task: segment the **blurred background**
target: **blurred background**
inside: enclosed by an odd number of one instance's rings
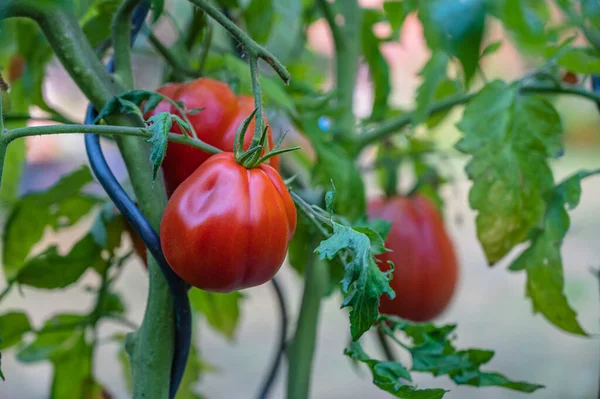
[[[449,390],[448,399],[560,398],[589,399],[598,397],[600,369],[600,305],[599,282],[589,271],[600,266],[600,246],[597,241],[600,230],[600,178],[590,178],[583,183],[583,196],[580,206],[571,213],[572,224],[563,249],[567,296],[579,315],[580,324],[593,335],[586,339],[563,333],[532,312],[530,302],[525,299],[525,274],[506,271],[510,258],[489,269],[476,238],[473,214],[466,203],[469,183],[463,171],[466,159],[452,148],[459,136],[455,126],[463,109],[457,108],[447,120],[433,131],[421,132],[435,138],[448,155],[448,172],[455,180],[444,189],[446,223],[456,246],[462,269],[457,293],[449,309],[437,322],[458,324],[457,347],[476,347],[496,350],[496,355],[486,369],[500,372],[513,379],[543,384],[547,388],[528,395],[497,388],[476,389],[456,386],[447,379],[414,374],[419,387],[441,387]],[[228,342],[201,322],[195,338],[204,356],[216,369],[204,377],[198,390],[208,398],[249,398],[256,394],[274,353],[278,331],[277,311],[270,285],[248,290],[237,338],[234,342]],[[349,337],[346,311],[339,310],[340,298],[336,295],[327,300],[322,309],[312,385],[312,397],[325,399],[350,398],[386,398],[391,396],[372,385],[367,369],[356,369],[342,353]],[[557,180],[581,168],[600,167],[600,115],[592,102],[562,97],[557,103],[565,128],[565,156],[553,163]],[[22,184],[22,193],[49,187],[63,174],[86,161],[82,135],[27,137],[28,162]],[[383,50],[391,65],[394,105],[410,109],[420,80],[417,73],[429,57],[418,19],[411,15],[404,25],[400,41],[386,44]],[[85,283],[94,284],[98,278],[89,271],[82,283],[60,293],[50,293],[29,288],[13,291],[2,303],[2,311],[26,308],[36,326],[56,312],[86,310],[92,305],[90,296],[84,292]],[[9,350],[1,359],[7,382],[0,383],[0,399],[42,399],[49,393],[50,368],[43,365],[25,366],[17,362]],[[75,121],[83,121],[86,100],[55,59],[48,68],[44,89],[47,101]],[[137,258],[129,262],[117,286],[129,310],[129,319],[141,323],[147,292],[146,272]],[[531,65],[505,39],[500,51],[484,60],[483,69],[488,79],[501,78],[508,81],[523,75]],[[106,344],[97,352],[95,370],[96,377],[118,399],[128,397],[115,344]],[[137,86],[154,90],[159,84],[164,64],[141,39],[135,59]],[[291,321],[296,319],[303,282],[287,264],[279,274],[287,294]],[[308,33],[311,50],[326,58],[332,54],[332,45],[325,22],[317,20]],[[355,109],[358,116],[370,113],[372,98],[368,75],[365,70],[359,73]],[[108,145],[107,155],[117,175],[124,178],[125,172],[117,151]],[[171,25],[163,20],[154,31],[167,44],[176,34]],[[281,371],[272,398],[283,398],[285,373]],[[365,339],[366,350],[373,355],[379,354],[379,348],[373,336]],[[490,42],[505,38],[500,28],[492,26],[486,39]],[[100,336],[123,330],[107,324],[101,327]],[[378,193],[373,179],[367,176],[370,196]],[[377,7],[381,1],[363,0],[362,5]],[[73,238],[61,233],[60,241],[71,241],[78,233],[73,229]],[[291,129],[283,122],[275,131]],[[399,353],[407,363],[410,357]]]

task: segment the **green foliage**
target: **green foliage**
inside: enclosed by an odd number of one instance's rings
[[[30,194],[22,198],[14,207],[6,223],[3,238],[3,265],[6,276],[10,279],[14,278],[26,264],[26,260],[32,249],[42,238],[47,226],[56,231],[65,227],[71,226],[92,210],[100,202],[99,198],[83,193],[82,189],[93,180],[88,167],[83,167],[62,178],[53,186],[46,191]]]
[[[501,0],[499,1],[488,1],[498,12],[505,26],[513,36],[517,44],[522,47],[525,51],[534,52],[538,52],[543,49],[551,38],[547,25],[550,19],[551,13],[548,2],[536,0]]]
[[[383,41],[375,35],[373,30],[375,25],[383,19],[381,14],[378,10],[370,9],[365,9],[363,12],[363,17],[361,35],[362,50],[370,70],[372,83],[374,87],[374,99],[373,108],[369,120],[374,121],[381,120],[386,114],[388,103],[388,99],[391,92],[390,73],[388,65],[380,50],[380,46]]]
[[[566,69],[575,73],[588,74],[600,74],[600,54],[597,50],[589,48],[571,47],[561,52],[561,53],[557,60],[558,65]]]
[[[19,343],[22,339],[23,335],[32,330],[32,328],[29,320],[26,314],[22,312],[10,312],[0,316],[0,332],[2,339],[0,342],[0,349],[5,349]]]
[[[150,155],[150,160],[153,166],[153,178],[156,179],[166,153],[168,141],[168,133],[169,135],[174,120],[179,125],[180,129],[185,132],[190,130],[190,126],[178,116],[167,112],[160,112],[148,118],[149,130],[152,134],[151,138],[147,140],[151,144]]]
[[[546,159],[561,156],[562,150],[560,139],[562,130],[559,116],[550,102],[536,95],[521,95],[517,86],[496,81],[489,84],[468,104],[462,120],[458,126],[465,136],[457,143],[456,148],[472,157],[465,170],[473,183],[469,197],[471,207],[478,212],[476,221],[478,236],[490,264],[494,264],[505,256],[514,246],[527,240],[530,230],[537,226],[546,208],[543,196],[553,185],[553,176]]]
[[[342,307],[350,307],[350,317],[352,340],[357,341],[374,324],[379,316],[378,308],[381,296],[385,294],[392,298],[396,295],[389,285],[389,275],[393,268],[386,272],[381,272],[373,256],[385,252],[384,241],[378,233],[366,227],[353,228],[331,221],[333,233],[327,240],[322,241],[315,251],[321,259],[332,260],[342,252],[351,251],[352,257],[345,265],[345,274],[341,283],[344,296]],[[327,206],[329,210],[334,197],[329,195]]]
[[[512,263],[509,270],[516,271],[525,270],[527,275],[526,294],[532,301],[534,312],[542,313],[546,319],[556,326],[570,333],[581,335],[587,335],[576,320],[576,313],[570,306],[564,293],[564,275],[561,248],[565,236],[570,226],[570,219],[566,209],[572,210],[578,205],[581,194],[581,180],[589,176],[600,173],[597,169],[596,171],[581,171],[569,177],[548,192],[545,197],[547,207],[541,227],[532,230],[529,237],[530,241],[529,247]]]
[[[412,12],[416,11],[418,6],[419,0],[403,0],[399,1],[395,0],[388,0],[384,2],[383,6],[386,16],[388,19],[394,32],[398,32],[401,28],[407,16]]]
[[[210,326],[220,333],[229,340],[234,340],[239,323],[240,309],[240,301],[245,297],[239,292],[233,292],[224,294],[208,292],[198,289],[192,289],[189,294],[190,302],[192,309],[205,317]]]

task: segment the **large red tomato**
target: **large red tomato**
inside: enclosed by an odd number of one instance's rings
[[[225,152],[211,157],[177,188],[169,200],[162,219],[160,233],[162,248],[166,259],[175,272],[185,281],[204,290],[218,292],[229,292],[262,284],[270,280],[279,269],[285,258],[288,246],[296,228],[296,209],[284,183],[278,172],[270,166],[263,164],[249,170],[235,162],[233,153]]]
[[[251,114],[254,109],[254,103],[252,98],[248,96],[236,96],[229,86],[222,82],[208,78],[202,78],[186,83],[171,83],[161,87],[157,91],[173,100],[184,103],[187,109],[202,109],[197,113],[187,115],[196,132],[199,139],[224,151],[233,152],[234,140],[238,127],[245,118]],[[162,166],[167,190],[169,197],[180,184],[212,155],[194,147],[177,143],[169,143]],[[159,112],[167,112],[178,114],[172,105],[163,100],[154,110],[144,116],[147,118]],[[248,128],[245,139],[245,150],[249,146],[253,136],[255,124],[253,120]],[[270,166],[278,168],[279,162],[277,156],[270,159]],[[269,147],[273,148],[272,133],[270,127],[268,133]],[[172,129],[173,133],[181,133],[178,126],[174,124]]]
[[[416,195],[411,197],[398,196],[387,199],[377,199],[370,202],[368,208],[370,217],[384,219],[391,222],[391,229],[386,241],[386,247],[393,251],[378,256],[381,270],[388,270],[387,260],[393,261],[395,270],[390,284],[397,296],[392,301],[385,295],[381,297],[380,312],[394,315],[417,322],[429,321],[442,313],[452,298],[458,278],[458,264],[453,246],[445,229],[443,220],[437,209],[426,197]]]

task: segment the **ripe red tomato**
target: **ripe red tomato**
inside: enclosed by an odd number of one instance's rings
[[[248,96],[236,96],[229,86],[222,82],[208,78],[202,78],[186,83],[172,83],[159,88],[158,92],[176,101],[184,103],[187,109],[202,109],[198,113],[187,115],[196,132],[199,139],[224,151],[231,152],[237,130],[242,121],[251,114],[254,109],[254,100]],[[180,184],[198,168],[211,154],[185,144],[169,143],[162,166],[167,192],[169,197]],[[159,112],[169,112],[178,114],[172,105],[164,100],[153,110],[144,116],[147,118]],[[248,128],[245,140],[245,150],[249,147],[254,131],[255,124],[253,120]],[[277,169],[279,165],[278,157],[272,157],[269,164]],[[269,127],[268,133],[269,147],[273,148],[272,132]],[[172,129],[174,133],[182,133],[175,123]]]
[[[211,157],[177,188],[170,199],[163,215],[160,234],[162,247],[166,259],[173,269],[184,281],[204,290],[218,292],[229,292],[262,284],[271,279],[279,269],[286,255],[287,249],[296,227],[296,209],[284,183],[278,172],[270,166],[263,164],[250,170],[236,163],[233,153],[225,152]]]
[[[381,270],[389,270],[388,259],[394,263],[395,269],[390,285],[397,295],[392,301],[385,295],[381,297],[380,312],[419,322],[429,321],[442,313],[452,298],[458,278],[458,264],[453,246],[444,226],[443,220],[437,209],[426,197],[416,195],[412,197],[395,197],[387,199],[377,199],[370,202],[368,209],[370,217],[384,219],[391,222],[391,229],[386,241],[386,247],[393,251],[378,256]]]

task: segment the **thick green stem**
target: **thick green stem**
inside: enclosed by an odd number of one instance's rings
[[[109,100],[122,91],[106,71],[94,53],[71,10],[63,6],[64,2],[53,3],[36,0],[20,0],[3,6],[0,10],[0,17],[30,17],[38,23],[62,64],[79,87],[97,109],[101,109]],[[142,326],[136,334],[128,340],[128,347],[131,348],[134,398],[156,399],[164,399],[168,397],[171,365],[173,354],[174,331],[172,298],[158,265],[153,258],[149,256],[149,291],[147,307]],[[134,190],[142,212],[156,230],[158,229],[166,201],[166,194],[160,178],[154,185],[151,169],[148,165],[148,145],[141,138],[126,136],[117,140],[128,170]],[[133,126],[143,126],[143,121],[138,118],[130,116],[118,116],[109,118],[109,123],[116,125]]]
[[[115,66],[115,75],[122,85],[129,89],[134,87],[134,80],[132,72],[132,65],[130,45],[130,35],[132,27],[131,21],[131,17],[136,7],[143,0],[125,0],[121,5],[117,11],[114,18],[112,27],[113,35],[114,58]]]
[[[322,300],[327,291],[329,282],[328,267],[326,262],[319,261],[313,256],[305,271],[305,284],[302,302],[295,333],[289,347],[288,360],[287,399],[309,399],[312,366],[317,338],[319,313]]]

